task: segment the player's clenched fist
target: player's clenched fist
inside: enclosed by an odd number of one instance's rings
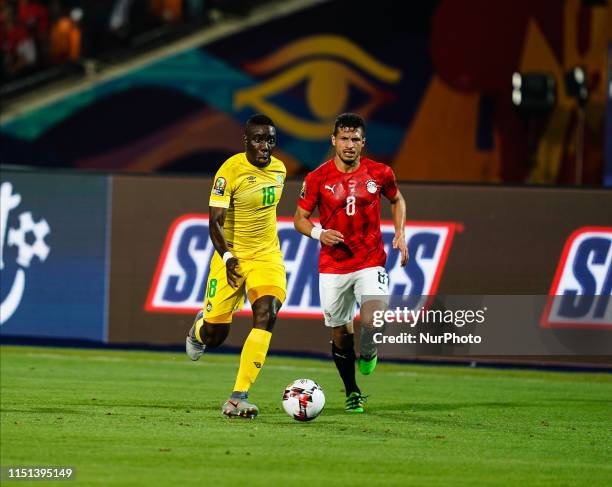
[[[344,238],[343,234],[333,229],[323,230],[320,236],[320,240],[322,244],[326,245],[331,246],[344,242]]]

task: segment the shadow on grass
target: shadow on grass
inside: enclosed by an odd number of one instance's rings
[[[517,407],[530,407],[535,405],[530,403],[508,402],[481,402],[479,403],[423,403],[417,404],[411,403],[395,404],[391,407],[382,406],[366,405],[366,412],[362,414],[352,414],[346,413],[342,407],[326,407],[322,413],[321,418],[315,421],[319,424],[324,423],[329,426],[328,420],[332,420],[339,418],[355,418],[355,421],[360,421],[359,417],[367,420],[368,417],[373,417],[391,419],[395,421],[402,421],[411,422],[415,421],[415,417],[413,413],[428,412],[450,412],[462,409],[466,409],[483,407],[497,409],[501,409]],[[264,411],[256,420],[261,423],[278,423],[278,417],[266,415]],[[296,420],[286,424],[290,426],[300,422]],[[309,422],[305,422],[302,424],[309,424],[316,420]]]
[[[52,414],[68,414],[81,415],[88,414],[87,410],[80,411],[71,409],[54,407],[53,408],[35,407],[34,408],[24,409],[4,408],[0,409],[0,412],[5,413],[29,413]]]
[[[594,404],[612,404],[612,399],[587,399],[567,398],[551,397],[546,399],[558,403],[569,402],[573,403]]]
[[[478,408],[482,407],[489,408],[502,408],[525,407],[531,407],[536,405],[535,403],[517,402],[472,402],[468,403],[408,403],[399,405],[399,407],[395,407],[392,409],[400,409],[407,412],[436,411],[443,411],[441,412],[452,411],[461,409]],[[379,410],[384,411],[384,407]]]
[[[72,403],[67,405],[72,406],[83,407],[82,411],[68,408],[56,407],[37,407],[17,409],[15,408],[1,408],[0,412],[5,413],[27,413],[56,414],[61,413],[78,415],[91,414],[92,408],[108,410],[115,410],[123,408],[152,409],[160,409],[172,412],[197,413],[209,411],[212,409],[221,409],[216,405],[209,407],[177,406],[176,404],[170,405],[158,404],[160,405],[142,404],[108,403],[101,402],[97,403]],[[114,414],[120,414],[117,410]]]
[[[367,413],[373,416],[391,418],[395,421],[414,421],[414,413],[448,413],[460,410],[468,410],[476,408],[499,409],[531,407],[538,406],[536,403],[504,402],[479,402],[477,403],[411,403],[395,404],[390,407],[380,406],[376,407],[372,405],[368,408]],[[431,421],[437,421],[435,417],[431,417]],[[422,414],[418,416],[422,419]]]
[[[80,406],[89,408],[93,407],[96,408],[128,408],[151,409],[161,409],[180,412],[181,411],[187,412],[206,411],[217,407],[216,403],[209,406],[193,406],[189,404],[183,405],[177,405],[176,403],[168,404],[129,403],[112,402],[98,401],[89,403],[71,403],[70,406]],[[221,402],[218,407],[219,410],[221,406]]]

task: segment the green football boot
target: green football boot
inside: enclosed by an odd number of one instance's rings
[[[377,364],[377,356],[375,353],[369,360],[361,356],[358,360],[358,368],[361,374],[368,375],[372,374]]]
[[[363,406],[367,397],[357,392],[353,392],[346,398],[345,407],[345,411],[348,413],[364,413],[364,408]]]

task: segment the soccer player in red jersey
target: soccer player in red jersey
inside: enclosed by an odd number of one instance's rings
[[[364,397],[356,383],[353,321],[356,301],[360,301],[361,331],[359,369],[365,375],[372,373],[377,361],[376,347],[373,341],[373,312],[387,307],[388,276],[385,270],[386,258],[380,228],[380,200],[382,194],[390,201],[395,229],[393,247],[400,250],[402,267],[407,264],[408,254],[404,230],[405,222],[405,201],[396,184],[394,173],[390,167],[361,156],[365,141],[365,123],[358,115],[347,113],[339,116],[336,120],[331,142],[335,149],[335,156],[307,175],[303,185],[294,219],[296,231],[321,241],[319,264],[321,304],[323,308],[326,326],[331,327],[332,341],[332,355],[345,387],[347,412],[363,412]],[[309,218],[318,206],[321,226],[315,226]]]

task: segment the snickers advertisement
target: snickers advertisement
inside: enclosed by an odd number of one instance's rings
[[[395,232],[389,204],[383,198],[381,230],[387,256],[389,291],[387,310],[378,317],[377,336],[381,358],[406,359],[422,356],[612,356],[612,212],[612,192],[602,190],[495,187],[401,183],[400,188],[407,202],[405,234],[410,256],[407,266],[401,267],[397,250],[391,244]],[[197,311],[202,307],[213,248],[208,228],[208,201],[212,185],[211,179],[190,177],[118,176],[113,178],[110,299],[108,342],[120,344],[181,345]],[[320,305],[318,263],[320,243],[293,230],[293,217],[303,182],[298,178],[286,181],[278,211],[277,228],[287,274],[287,296],[277,320],[271,345],[272,352],[328,354],[330,332],[325,328]],[[250,305],[248,301],[235,315],[225,347],[239,349],[251,327]]]

